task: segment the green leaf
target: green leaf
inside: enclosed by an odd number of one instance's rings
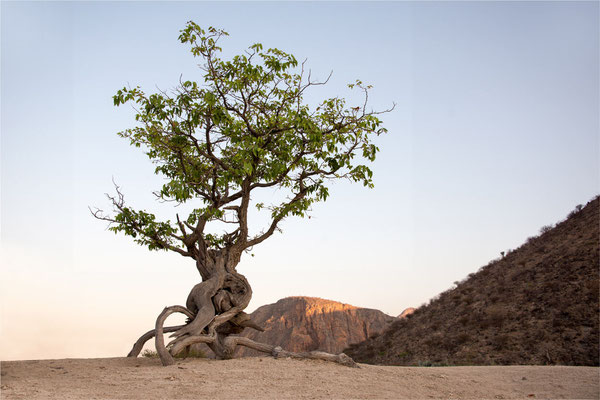
[[[348,107],[343,97],[324,98],[316,107],[309,106],[304,97],[312,87],[294,55],[277,48],[264,49],[261,43],[252,44],[247,51],[226,60],[221,58],[221,47],[228,33],[212,26],[204,29],[191,20],[180,32],[179,41],[189,47],[192,56],[201,59],[204,72],[199,82],[174,78],[175,90],[146,94],[139,87],[119,89],[113,97],[113,105],[118,106],[130,101],[136,110],[134,127],[120,132],[119,136],[126,138],[133,147],[141,148],[153,164],[153,171],[164,180],[156,194],[161,201],[175,204],[190,203],[194,210],[180,219],[192,227],[201,222],[208,224],[225,218],[225,207],[240,206],[242,188],[250,188],[252,201],[257,191],[272,191],[276,194],[264,197],[274,201],[255,203],[257,210],[268,209],[277,220],[292,216],[305,217],[313,204],[329,199],[328,182],[344,179],[373,188],[373,173],[366,165],[374,161],[379,150],[373,139],[387,131],[376,113],[363,113],[364,107]],[[180,224],[158,221],[154,214],[123,207],[114,217],[113,232],[122,232],[152,250],[186,248],[181,242]],[[235,232],[217,233],[213,230],[201,237],[209,248],[216,249],[231,245]],[[349,88],[367,92],[372,87],[357,79]]]

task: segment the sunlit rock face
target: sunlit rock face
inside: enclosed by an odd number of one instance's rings
[[[309,297],[289,297],[280,300],[276,303],[263,306],[259,308],[251,314],[251,319],[264,328],[265,332],[260,332],[247,328],[243,335],[254,340],[274,345],[278,345],[287,350],[297,352],[319,350],[334,353],[339,353],[350,344],[360,342],[381,332],[388,324],[397,319],[377,310],[362,308],[329,300]],[[246,348],[239,348],[237,355],[242,356],[257,355],[262,354]]]
[[[405,318],[409,315],[413,313],[415,310],[415,308],[409,307],[411,308],[407,308],[404,310],[402,312],[397,318]]]

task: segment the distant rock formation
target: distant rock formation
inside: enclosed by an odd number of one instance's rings
[[[402,311],[402,313],[396,318],[405,318],[409,315],[412,314],[415,310],[415,308],[409,307]]]
[[[336,354],[340,352],[351,344],[359,342],[379,333],[396,319],[378,310],[362,308],[329,300],[310,297],[288,297],[271,304],[260,307],[251,314],[252,320],[264,328],[265,332],[246,329],[243,335],[257,341],[280,346],[286,350],[295,352],[320,350]],[[236,355],[241,356],[259,355],[262,354],[246,348],[238,348]]]
[[[409,318],[400,318],[381,334],[344,351],[357,362],[391,365],[485,365],[529,364],[599,365],[600,320],[599,303],[600,283],[599,279],[600,251],[600,200],[597,196],[584,207],[578,205],[567,219],[554,226],[541,227],[541,234],[530,238],[522,246],[485,266],[452,289],[438,295],[427,304],[415,310]]]

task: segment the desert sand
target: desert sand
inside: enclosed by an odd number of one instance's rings
[[[177,360],[175,366],[163,367],[158,359],[136,358],[70,359],[27,361],[1,361],[1,399],[192,399],[289,398],[314,399],[325,398],[348,399],[416,399],[427,398],[478,399],[560,398],[579,399],[598,399],[600,395],[599,384],[599,369],[594,367],[536,366],[450,367],[406,367],[362,365],[357,369],[320,361],[264,358],[255,357],[221,361],[206,359]]]

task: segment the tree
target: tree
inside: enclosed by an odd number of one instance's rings
[[[110,230],[133,237],[136,242],[153,250],[171,251],[194,260],[202,281],[190,291],[185,306],[167,307],[158,317],[155,328],[140,338],[128,356],[137,356],[146,341],[155,337],[157,351],[164,365],[172,364],[174,355],[199,342],[207,343],[219,358],[231,357],[237,344],[278,355],[314,357],[352,364],[352,360],[342,354],[337,356],[316,352],[300,355],[234,335],[248,327],[261,330],[243,311],[249,303],[252,293],[250,284],[236,269],[242,255],[274,234],[283,220],[291,216],[305,217],[313,203],[326,200],[329,194],[328,185],[334,180],[347,179],[373,188],[372,172],[364,163],[375,160],[378,149],[372,142],[373,137],[385,132],[378,117],[382,112],[367,111],[369,87],[358,81],[348,86],[362,91],[365,100],[358,107],[346,107],[345,100],[337,97],[325,100],[313,109],[303,102],[305,90],[328,82],[314,82],[293,55],[274,48],[266,50],[258,43],[228,61],[219,58],[219,41],[229,34],[211,27],[206,30],[189,21],[178,38],[182,43],[190,45],[192,54],[203,60],[204,84],[180,79],[176,89],[146,95],[139,87],[120,89],[114,97],[114,105],[135,104],[137,125],[118,134],[143,150],[156,166],[154,172],[166,178],[166,183],[154,194],[161,201],[195,206],[183,219],[177,214],[174,221],[158,221],[155,215],[125,205],[123,193],[116,184],[116,196],[109,196],[114,209],[111,215],[97,209],[92,212],[96,218],[111,222]],[[251,200],[256,191],[283,190],[288,196],[279,203],[265,204]],[[249,231],[249,211],[252,207],[269,216],[269,224],[256,234]],[[179,311],[189,317],[183,326],[163,327],[166,316]],[[173,341],[166,347],[162,335],[172,331]]]

